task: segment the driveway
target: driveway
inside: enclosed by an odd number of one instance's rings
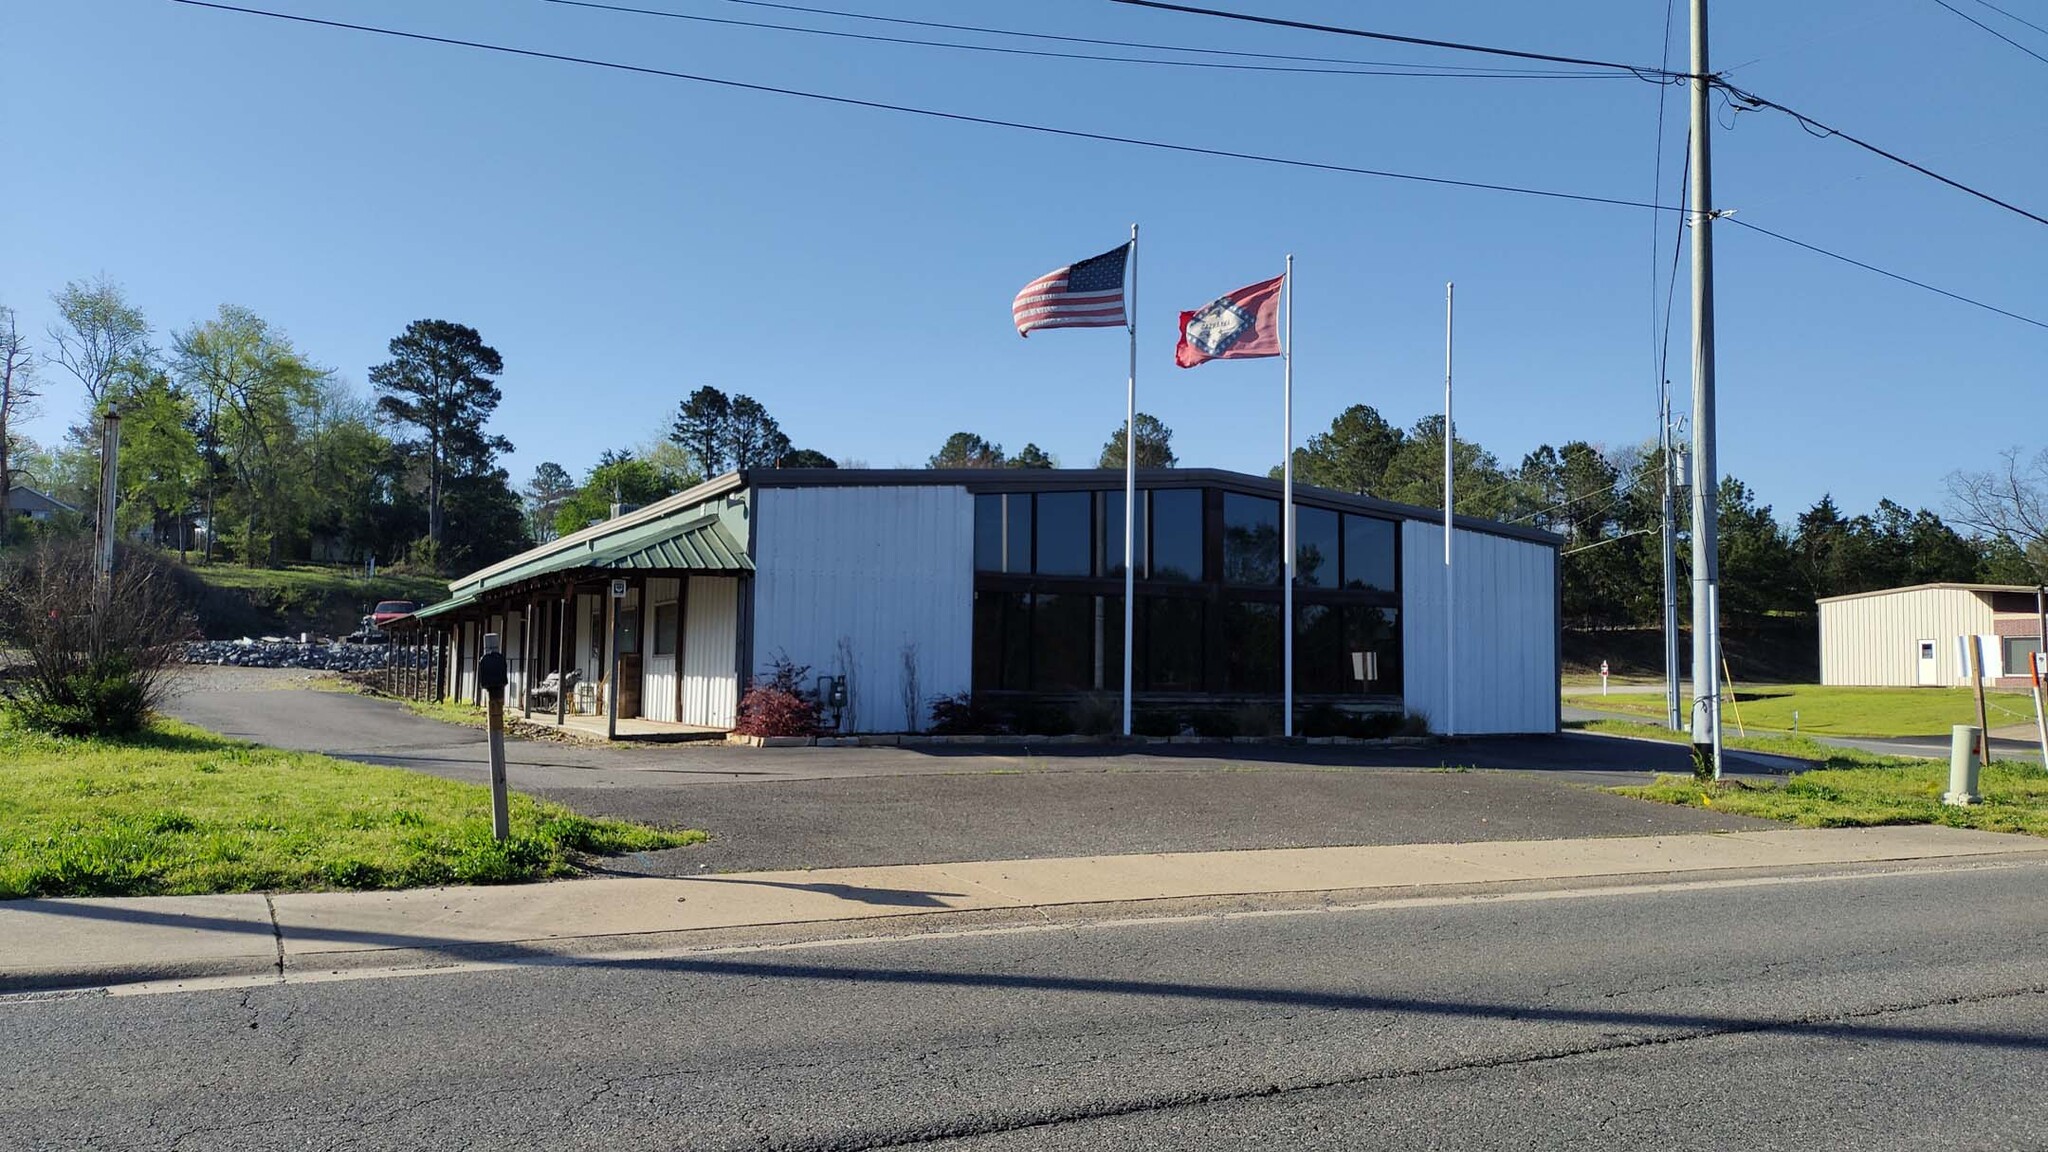
[[[1586,786],[1646,781],[1654,771],[1687,771],[1685,748],[1570,733],[1562,736],[1476,739],[1418,748],[1148,746],[1140,750],[1082,747],[818,748],[760,749],[678,744],[623,748],[508,739],[508,775],[514,787],[584,812],[708,830],[708,845],[611,860],[612,870],[655,874],[1177,851],[1633,835],[1771,827],[1763,821],[1622,799]],[[340,692],[302,690],[306,675],[206,668],[168,709],[178,718],[236,738],[471,781],[487,779],[482,732],[419,717],[393,703]]]

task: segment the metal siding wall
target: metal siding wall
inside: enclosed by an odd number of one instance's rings
[[[685,599],[682,643],[683,653],[683,723],[730,729],[735,722],[738,693],[736,658],[738,602],[738,579],[730,577],[691,577]]]
[[[676,721],[677,708],[676,656],[655,656],[655,605],[675,602],[679,599],[680,580],[676,578],[649,578],[646,589],[646,607],[643,613],[644,636],[642,642],[643,662],[642,717],[658,721]],[[678,619],[679,642],[682,621]]]
[[[974,509],[972,495],[958,486],[761,489],[754,494],[759,506],[753,659],[761,665],[780,654],[820,675],[839,675],[838,641],[851,642],[854,666],[847,672],[856,712],[851,730],[897,732],[905,725],[903,650],[907,643],[917,644],[919,702],[915,719],[920,729],[929,722],[925,706],[932,697],[971,689]]]
[[[1918,685],[1917,641],[1932,640],[1937,644],[1938,684],[1949,687],[1967,686],[1970,678],[1959,669],[1955,652],[1956,636],[1992,633],[1994,614],[1981,596],[1963,589],[1930,588],[1876,595],[1820,604],[1821,678],[1825,685],[1910,686]]]
[[[1559,689],[1557,665],[1556,550],[1549,546],[1459,529],[1454,548],[1457,696],[1456,730],[1462,734],[1555,732]],[[1432,730],[1442,730],[1445,721],[1443,540],[1442,525],[1410,520],[1402,524],[1402,634],[1405,694],[1408,707],[1428,714]]]

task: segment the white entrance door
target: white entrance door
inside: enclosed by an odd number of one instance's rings
[[[679,604],[680,580],[673,578],[649,578],[646,585],[649,609],[644,615],[645,635],[641,646],[643,677],[641,715],[647,719],[672,722],[677,719],[679,690],[677,665],[682,623]]]
[[[738,689],[737,662],[737,578],[728,577],[691,577],[684,601],[682,639],[683,708],[682,723],[729,729],[735,722]]]
[[[1939,675],[1939,663],[1937,655],[1937,643],[1933,640],[1919,640],[1917,644],[1917,672],[1916,683],[1921,686],[1939,686],[1941,682]]]

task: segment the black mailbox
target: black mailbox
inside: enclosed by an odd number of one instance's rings
[[[486,652],[479,661],[478,666],[479,683],[484,690],[494,693],[503,691],[508,684],[509,678],[507,663],[503,654],[499,652]]]

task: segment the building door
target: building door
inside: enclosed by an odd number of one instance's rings
[[[684,597],[682,648],[682,722],[717,728],[730,728],[734,724],[738,694],[737,653],[738,580],[731,577],[692,577]]]
[[[650,578],[645,587],[650,608],[646,614],[643,671],[642,715],[647,719],[672,722],[676,720],[679,691],[677,667],[681,626],[679,598],[680,580],[673,578]]]
[[[1941,682],[1939,674],[1937,651],[1937,643],[1933,640],[1919,640],[1917,644],[1917,669],[1916,684],[1920,686],[1939,686]]]

